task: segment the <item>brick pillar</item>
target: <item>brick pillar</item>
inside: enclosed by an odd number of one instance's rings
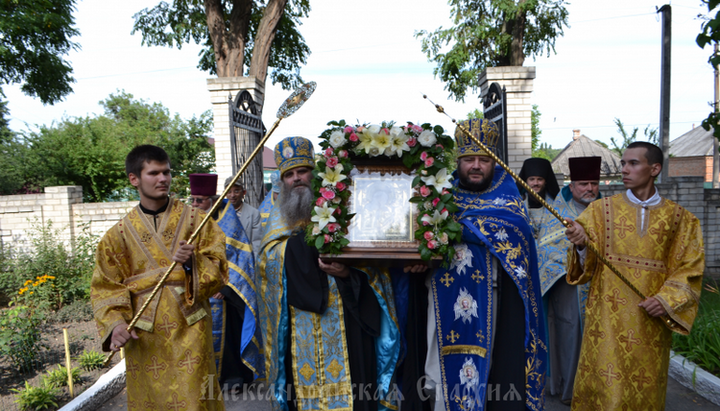
[[[232,161],[230,139],[230,123],[228,102],[230,98],[235,99],[238,93],[247,90],[251,95],[259,110],[260,115],[264,101],[264,83],[254,77],[226,77],[224,78],[211,78],[207,79],[208,90],[210,91],[214,122],[214,144],[216,160],[216,171],[218,175],[218,194],[224,190],[224,182],[226,178],[232,175]]]
[[[507,105],[508,157],[509,167],[518,173],[525,159],[531,157],[531,117],[532,105],[530,100],[533,87],[533,81],[536,76],[536,67],[510,66],[511,67],[489,67],[479,75],[479,81],[482,99],[487,93],[490,85],[495,82],[506,88],[507,98]]]
[[[62,228],[61,236],[62,240],[68,241],[71,245],[75,238],[75,232],[76,228],[74,222],[72,209],[74,204],[82,203],[82,186],[54,186],[52,187],[44,187],[45,199],[43,207],[43,224],[47,223],[47,220],[52,220],[54,228]]]

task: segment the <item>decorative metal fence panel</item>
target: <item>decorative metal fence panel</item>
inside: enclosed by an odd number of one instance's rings
[[[484,116],[485,120],[493,121],[497,126],[500,133],[500,140],[498,146],[498,156],[504,163],[508,164],[508,148],[507,125],[506,117],[507,115],[506,94],[506,90],[504,86],[501,88],[499,84],[495,82],[490,85],[487,95],[483,98]]]
[[[243,91],[236,96],[234,101],[230,98],[229,105],[231,157],[233,174],[237,173],[245,161],[256,148],[266,131],[255,102],[248,91]],[[247,191],[244,202],[256,207],[262,202],[264,195],[262,150],[252,161],[243,175],[239,180]]]

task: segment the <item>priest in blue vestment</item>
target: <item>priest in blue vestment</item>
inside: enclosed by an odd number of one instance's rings
[[[425,365],[426,379],[424,387],[435,399],[434,410],[542,410],[544,406],[544,390],[547,352],[535,240],[526,209],[513,179],[467,136],[458,129],[456,133],[458,157],[455,185],[455,200],[460,210],[454,216],[463,227],[462,242],[455,245],[455,255],[448,267],[436,270],[428,278],[428,351]],[[494,151],[498,141],[498,131],[494,123],[479,119],[462,122],[473,134]]]

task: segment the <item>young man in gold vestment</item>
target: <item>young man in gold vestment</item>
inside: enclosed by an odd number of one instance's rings
[[[567,229],[566,236],[575,245],[569,250],[567,281],[571,284],[591,283],[586,306],[585,326],[572,403],[572,410],[664,410],[672,332],[689,334],[697,312],[704,266],[704,250],[700,222],[694,215],[675,203],[659,196],[653,181],[662,170],[663,152],[655,145],[645,142],[636,142],[629,145],[622,158],[622,178],[627,191],[592,203]],[[647,298],[643,301],[586,247],[589,241]]]
[[[225,253],[225,235],[212,219],[203,227],[194,244],[187,244],[187,240],[202,220],[205,214],[169,196],[171,178],[169,157],[159,146],[142,145],[132,150],[126,159],[126,170],[131,184],[138,189],[141,203],[107,232],[97,247],[95,268],[91,284],[91,298],[94,314],[104,350],[116,351],[125,346],[126,359],[128,410],[167,409],[224,410],[215,368],[212,341],[212,325],[208,299],[227,283],[228,269]],[[141,316],[134,329],[129,332],[125,329],[173,261],[178,263],[159,292]]]

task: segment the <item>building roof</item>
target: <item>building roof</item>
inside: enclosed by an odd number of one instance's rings
[[[264,146],[263,155],[263,169],[267,170],[271,169],[272,170],[277,169],[277,166],[274,159],[274,151],[273,149],[266,146]]]
[[[568,158],[581,157],[598,156],[602,158],[601,173],[601,177],[614,177],[620,175],[621,168],[620,163],[620,157],[609,149],[604,147],[595,141],[584,135],[580,135],[578,130],[574,130],[573,141],[568,144],[555,158],[551,163],[554,171],[557,175],[561,173],[568,179],[570,174],[568,162]]]
[[[693,129],[678,137],[670,142],[669,154],[674,157],[713,156],[713,130],[706,131],[703,127],[694,127]]]

